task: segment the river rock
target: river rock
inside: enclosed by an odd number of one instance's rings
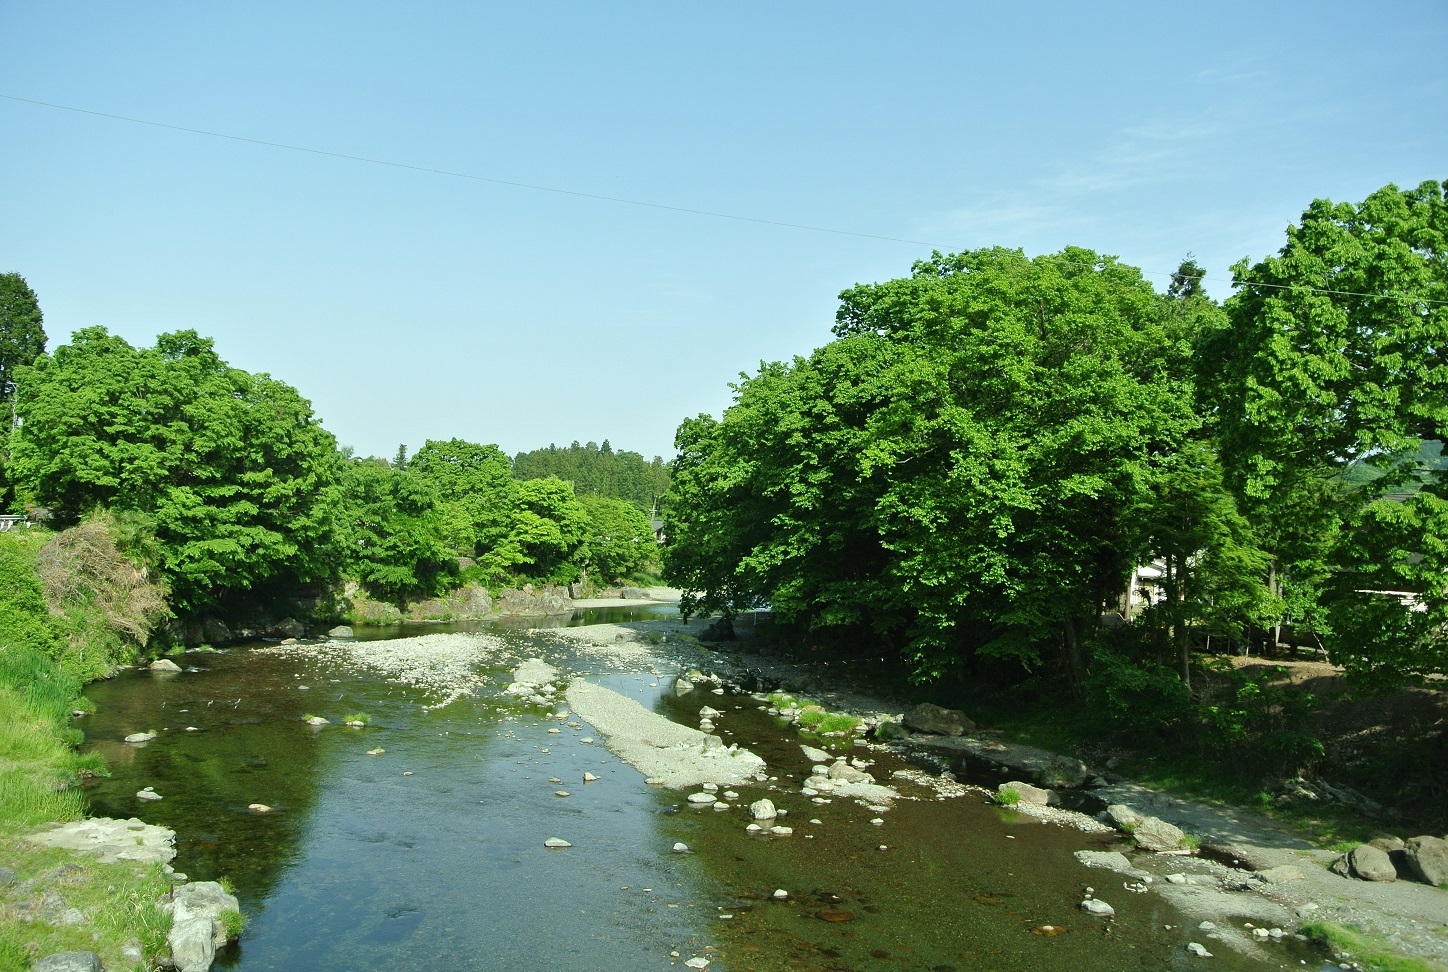
[[[1401,838],[1390,836],[1373,838],[1368,843],[1390,853],[1397,851],[1401,851],[1405,849],[1405,843]]]
[[[177,673],[182,671],[181,667],[171,660],[162,658],[164,659],[157,659],[149,665],[150,670],[154,671],[163,672]]]
[[[1019,802],[1039,806],[1053,805],[1059,802],[1059,798],[1053,791],[1035,786],[1031,784],[1019,781],[1010,781],[999,785],[997,789],[999,793],[1008,789],[1015,790],[1019,797]]]
[[[311,716],[304,721],[309,725],[314,726],[321,726],[330,724],[326,718],[318,716]]]
[[[132,818],[124,820],[99,817],[69,823],[30,836],[26,839],[32,843],[91,854],[106,862],[122,860],[164,864],[175,858],[174,831]]]
[[[1388,853],[1370,844],[1361,844],[1351,850],[1346,857],[1349,870],[1353,876],[1363,880],[1388,883],[1397,880],[1396,870]]]
[[[346,638],[353,638],[355,635],[354,630],[351,626],[345,625],[338,625],[327,632],[329,638],[339,639]]]
[[[229,628],[220,620],[213,616],[206,616],[201,620],[202,633],[206,642],[214,645],[229,643],[234,637]]]
[[[1202,945],[1196,942],[1189,942],[1186,947],[1189,952],[1197,957],[1208,958],[1213,957],[1211,953]]]
[[[914,731],[940,735],[957,736],[975,730],[975,724],[962,711],[944,708],[930,703],[921,703],[904,713],[904,724]]]
[[[788,826],[780,825],[776,825],[769,828],[769,832],[776,836],[788,836],[793,834],[793,828]]]
[[[829,767],[828,774],[829,779],[853,783],[866,782],[874,783],[874,778],[869,774],[851,765],[842,759]]]
[[[154,732],[140,732],[127,735],[124,739],[125,742],[134,744],[147,742],[157,738],[158,734]]]
[[[1122,804],[1115,804],[1107,807],[1105,812],[1108,819],[1117,828],[1127,832],[1132,831],[1143,820],[1143,815],[1126,805]]]
[[[676,679],[674,686],[674,690],[676,694],[681,696],[694,690],[695,684],[690,680],[681,676]]]
[[[1148,850],[1159,852],[1179,850],[1187,846],[1185,833],[1179,828],[1156,817],[1143,817],[1131,832],[1138,846]]]
[[[1075,858],[1087,867],[1104,868],[1138,880],[1148,876],[1148,872],[1134,866],[1123,853],[1112,851],[1081,850],[1074,853]]]
[[[545,840],[544,845],[546,848],[559,849],[569,848],[574,845],[565,840],[556,837]]]
[[[700,719],[713,721],[723,714],[721,712],[709,706],[705,706],[700,709],[698,714]]]
[[[32,966],[32,972],[102,972],[103,966],[99,954],[87,951],[70,951],[51,954],[41,959]]]
[[[172,896],[173,925],[168,935],[173,961],[184,972],[208,972],[214,959],[216,948],[227,941],[226,930],[221,916],[228,911],[239,911],[239,902],[216,882],[197,882],[182,885],[175,889]]]
[[[755,802],[750,805],[750,811],[751,815],[754,820],[767,820],[774,819],[777,815],[777,810],[774,804],[768,798],[764,798]]]
[[[287,617],[274,625],[272,629],[273,634],[286,638],[302,638],[305,634],[305,629],[302,624],[293,618]]]
[[[699,805],[712,805],[715,801],[715,797],[712,793],[704,792],[692,793],[687,797],[687,801],[692,804]]]
[[[1080,904],[1080,908],[1085,911],[1091,914],[1106,917],[1115,916],[1115,909],[1106,902],[1100,899],[1092,898],[1084,899]]]
[[[139,791],[135,795],[136,799],[144,801],[158,801],[163,799],[163,796],[152,789],[148,787]]]
[[[807,745],[801,745],[800,749],[806,758],[810,760],[812,764],[822,764],[827,766],[829,764],[831,757],[829,753],[821,749]]]
[[[1448,885],[1448,842],[1433,836],[1418,836],[1407,841],[1405,847],[1405,856],[1408,867],[1412,874],[1429,885],[1438,886]]]
[[[671,849],[675,853],[682,853],[686,854],[690,852],[690,849],[686,843],[680,842],[676,842]]]

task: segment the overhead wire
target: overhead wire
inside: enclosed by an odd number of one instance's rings
[[[954,246],[926,241],[681,206],[647,200],[584,191],[370,157],[179,125],[17,96],[0,92],[0,99],[161,129],[355,162],[534,191],[719,219],[887,242],[929,247],[937,251],[950,251]],[[1448,304],[1448,300],[1381,293],[1362,292],[1245,280],[1236,282],[1236,286],[1252,286],[1337,296],[1353,296],[1408,301],[1423,304]],[[1172,271],[1138,270],[1143,274],[1185,280],[1202,280],[1205,274],[1193,275]],[[1048,255],[1052,262],[1092,268],[1097,265]]]

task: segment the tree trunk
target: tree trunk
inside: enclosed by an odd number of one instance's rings
[[[1085,675],[1080,643],[1075,620],[1069,617],[1062,623],[1062,641],[1064,660],[1063,666],[1072,697],[1078,701],[1083,700],[1085,693]]]

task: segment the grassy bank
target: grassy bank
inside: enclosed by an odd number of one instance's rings
[[[100,760],[75,752],[82,734],[71,726],[71,712],[87,708],[80,681],[66,660],[93,667],[103,646],[89,643],[82,633],[106,629],[106,620],[86,611],[86,597],[78,597],[64,612],[52,613],[36,569],[37,558],[52,538],[38,530],[0,534],[0,859],[13,874],[0,874],[0,972],[22,972],[40,957],[64,950],[97,951],[108,970],[150,968],[142,956],[162,955],[170,919],[155,906],[170,886],[160,867],[121,863],[103,864],[89,858],[33,845],[23,838],[50,823],[84,818],[87,806],[76,785],[84,775],[105,772]]]

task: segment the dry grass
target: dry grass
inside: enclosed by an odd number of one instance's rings
[[[115,525],[105,515],[98,515],[56,535],[37,555],[37,568],[51,612],[63,616],[76,605],[87,605],[104,615],[110,628],[143,646],[155,626],[168,615],[164,584],[150,577],[147,570],[134,564],[117,546]]]

